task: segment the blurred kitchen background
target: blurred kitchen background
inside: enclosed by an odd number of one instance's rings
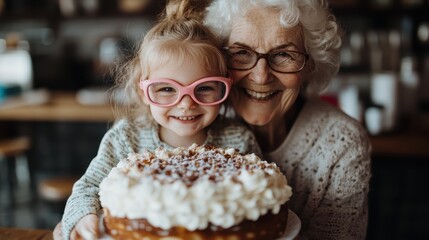
[[[112,67],[128,58],[141,38],[150,27],[165,4],[164,0],[0,0],[0,226],[39,228],[53,228],[60,218],[72,182],[83,173],[97,151],[99,143],[106,130],[110,127],[113,119],[106,97],[106,91],[113,83],[111,72]],[[341,52],[342,66],[339,73],[322,97],[362,123],[371,135],[373,143],[373,176],[370,192],[370,221],[367,239],[421,239],[429,234],[428,222],[429,208],[426,173],[429,168],[429,0],[330,0],[331,7],[345,30],[344,41]]]

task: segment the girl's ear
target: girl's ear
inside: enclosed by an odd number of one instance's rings
[[[141,96],[143,100],[144,104],[149,105],[149,103],[144,95],[145,94],[141,94],[144,96]],[[142,93],[144,92],[142,91],[141,91]]]
[[[139,89],[139,93],[138,93],[140,97],[143,101],[144,104],[149,105],[149,101],[146,99],[145,94],[143,90]]]
[[[149,103],[146,98],[145,95],[144,91],[141,89],[140,84],[141,81],[139,79],[137,89],[139,91],[137,91],[140,98],[142,99],[144,104],[149,105]]]

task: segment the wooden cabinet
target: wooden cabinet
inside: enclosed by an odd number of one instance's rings
[[[401,58],[407,56],[414,56],[420,63],[425,58],[429,56],[429,37],[424,32],[428,31],[429,27],[429,1],[425,0],[351,0],[344,1],[334,0],[329,0],[332,10],[342,25],[345,32],[343,44],[343,50],[350,51],[343,55],[342,72],[347,73],[358,73],[383,70],[381,71],[399,71]],[[378,47],[386,55],[381,64],[386,64],[380,69],[374,69],[371,65],[371,52],[377,50]],[[388,61],[394,61],[394,63],[387,65]],[[424,66],[419,66],[420,71]]]
[[[2,0],[3,4],[0,13],[0,20],[5,21],[18,21],[26,19],[31,20],[49,20],[53,22],[73,18],[112,18],[110,17],[122,18],[148,16],[156,16],[164,7],[166,0],[40,0],[36,1],[30,0]]]

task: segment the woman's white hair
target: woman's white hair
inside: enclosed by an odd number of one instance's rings
[[[255,7],[261,8],[266,7],[274,7],[280,9],[280,24],[286,28],[295,26],[301,24],[304,37],[304,42],[306,50],[310,56],[310,70],[306,79],[306,90],[310,93],[319,93],[323,91],[339,70],[340,60],[339,50],[341,45],[341,30],[337,24],[335,16],[331,13],[325,0],[214,0],[207,9],[207,13],[205,19],[205,23],[221,40],[223,43],[227,40],[232,30],[234,17],[245,15],[250,8]]]

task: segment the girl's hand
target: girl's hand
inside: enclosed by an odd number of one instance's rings
[[[98,227],[98,219],[97,215],[93,214],[89,214],[84,217],[77,223],[75,227],[72,231],[70,237],[71,240],[81,239],[90,240],[94,239],[98,239],[99,230]]]
[[[53,232],[53,239],[56,240],[63,240],[62,233],[61,222],[59,222],[56,226]]]

